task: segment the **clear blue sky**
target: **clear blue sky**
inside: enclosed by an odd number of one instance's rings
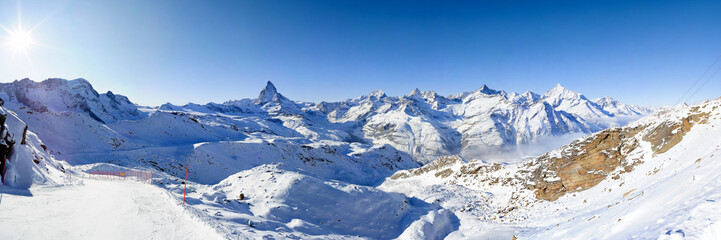
[[[626,103],[642,105],[671,105],[676,101],[721,53],[721,1],[339,1],[154,1],[139,0],[107,1],[54,0],[50,1],[0,1],[0,25],[10,28],[17,26],[19,9],[25,27],[39,25],[31,34],[37,45],[28,48],[30,61],[3,48],[0,58],[0,81],[5,82],[27,77],[37,80],[53,77],[89,79],[100,93],[109,90],[130,97],[132,101],[144,105],[157,105],[167,102],[182,104],[189,102],[203,103],[255,97],[268,80],[273,81],[281,93],[294,100],[311,101],[333,101],[356,97],[378,88],[391,95],[404,95],[416,87],[445,95],[474,90],[484,84],[492,88],[521,92],[529,90],[541,93],[558,83],[592,98],[610,95]],[[721,72],[696,94],[692,101],[721,96]],[[7,34],[3,31],[0,38],[7,39]]]

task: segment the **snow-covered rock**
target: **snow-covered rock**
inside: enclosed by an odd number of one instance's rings
[[[2,124],[0,134],[0,144],[6,147],[10,147],[6,157],[0,161],[4,161],[5,169],[0,169],[4,171],[3,181],[3,185],[14,188],[26,189],[35,184],[53,185],[63,183],[65,174],[67,165],[61,163],[45,150],[46,147],[36,134],[31,131],[24,132],[27,125],[13,112],[0,107],[0,118],[4,119]],[[25,134],[25,142],[23,142],[23,134]]]

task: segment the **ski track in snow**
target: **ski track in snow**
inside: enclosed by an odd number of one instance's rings
[[[32,196],[4,193],[0,205],[0,239],[224,239],[216,231],[206,224],[196,219],[189,214],[172,198],[164,190],[151,185],[133,182],[119,182],[84,179],[84,184],[67,186],[47,187],[34,187],[30,189]]]

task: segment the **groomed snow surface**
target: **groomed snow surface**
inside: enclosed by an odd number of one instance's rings
[[[207,224],[199,220],[178,204],[177,200],[165,191],[157,187],[137,182],[83,179],[84,184],[53,186],[39,186],[26,190],[4,189],[0,206],[0,239],[210,239],[223,239],[223,237]]]

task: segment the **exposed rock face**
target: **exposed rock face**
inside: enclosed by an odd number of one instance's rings
[[[621,166],[633,168],[626,158],[627,154],[636,149],[639,144],[637,139],[633,138],[642,128],[617,128],[605,130],[580,141],[574,141],[562,152],[560,157],[551,156],[547,153],[527,165],[535,168],[529,178],[529,188],[534,189],[537,198],[552,201],[569,192],[581,191],[592,187],[604,180],[609,174]]]
[[[698,107],[691,109],[692,113],[689,117],[682,118],[681,122],[667,121],[657,126],[642,138],[643,140],[651,143],[655,154],[660,154],[664,153],[680,142],[688,131],[689,132],[694,125],[706,123],[708,121],[709,113],[699,112],[699,108]]]
[[[529,177],[528,189],[534,189],[536,198],[553,201],[568,193],[586,190],[597,185],[615,171],[622,173],[632,171],[634,166],[640,163],[640,159],[629,159],[628,155],[639,147],[641,140],[650,143],[653,154],[663,154],[678,144],[691,129],[697,124],[708,123],[709,112],[700,111],[699,107],[690,108],[688,115],[677,120],[671,119],[656,123],[629,127],[608,129],[563,147],[560,156],[548,154],[543,155],[526,165],[533,169]]]
[[[5,180],[6,164],[6,160],[10,152],[12,147],[11,143],[5,140],[5,137],[0,138],[0,180],[4,184]],[[6,136],[6,127],[5,123],[7,116],[3,110],[0,116],[0,135]]]
[[[527,165],[535,168],[529,178],[529,188],[535,190],[536,198],[553,201],[567,193],[586,190],[597,185],[620,167],[619,173],[630,172],[640,160],[627,158],[628,154],[635,150],[640,144],[640,139],[649,143],[654,154],[663,154],[678,144],[694,125],[708,123],[709,112],[701,111],[699,107],[694,107],[689,110],[688,115],[677,120],[669,119],[658,123],[647,125],[638,125],[633,127],[617,128],[605,130],[580,141],[576,141],[565,147],[559,156],[552,156],[546,153]]]

